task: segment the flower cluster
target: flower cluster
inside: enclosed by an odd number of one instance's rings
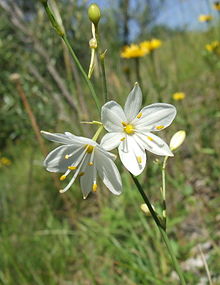
[[[157,155],[166,156],[173,156],[169,146],[160,138],[151,132],[159,132],[170,125],[176,116],[176,109],[173,105],[162,103],[158,103],[152,104],[141,109],[142,101],[142,92],[137,82],[129,95],[123,109],[116,101],[109,101],[102,107],[101,114],[101,123],[108,133],[104,135],[99,145],[96,141],[99,133],[99,129],[93,139],[76,136],[68,132],[61,134],[42,131],[42,135],[49,140],[58,143],[63,144],[49,153],[44,162],[46,169],[51,172],[59,172],[64,174],[60,178],[61,181],[65,180],[68,175],[72,174],[72,177],[66,187],[59,191],[62,193],[68,190],[78,176],[83,194],[83,198],[86,198],[91,191],[96,191],[98,187],[97,176],[99,176],[105,185],[113,194],[117,195],[122,192],[122,184],[120,174],[114,162],[116,156],[108,151],[118,148],[119,156],[124,166],[135,176],[142,173],[146,165],[146,150]]]
[[[220,42],[218,41],[214,41],[210,43],[205,46],[206,50],[209,52],[214,53],[218,55],[220,55]]]
[[[213,20],[213,16],[211,15],[210,15],[203,14],[199,16],[198,19],[200,22],[211,22],[209,21]]]
[[[178,101],[180,101],[184,99],[186,95],[185,94],[184,92],[177,92],[172,95],[173,100]]]
[[[146,50],[141,48],[140,45],[134,44],[129,45],[131,46],[126,46],[124,47],[122,52],[121,53],[121,57],[124,58],[128,59],[129,58],[136,58],[145,56],[147,54]]]
[[[148,50],[148,52],[151,52],[160,47],[162,44],[161,40],[157,39],[151,39],[153,40],[141,42],[140,44],[141,48]]]
[[[220,2],[219,1],[215,1],[217,2],[214,2],[213,6],[213,10],[214,9],[218,11],[220,11]]]
[[[6,157],[2,156],[4,157],[0,157],[0,167],[5,166],[10,166],[11,164],[11,160]]]
[[[124,58],[135,58],[142,57],[152,52],[156,49],[160,47],[162,43],[159,39],[152,39],[148,41],[144,41],[139,44],[131,44],[130,46],[126,46],[124,47],[122,52],[121,53],[121,57]]]

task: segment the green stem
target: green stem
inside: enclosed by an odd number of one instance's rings
[[[130,173],[133,180],[145,203],[146,203],[151,214],[154,220],[160,231],[161,235],[169,253],[174,267],[180,279],[180,281],[182,285],[186,285],[182,271],[179,265],[172,248],[170,241],[164,228],[163,225],[158,217],[156,213],[153,209],[150,202],[143,189],[137,178],[135,177]]]
[[[139,84],[142,90],[142,81],[140,73],[140,62],[139,58],[134,58],[135,60],[135,68],[137,81]]]
[[[104,95],[104,102],[107,102],[108,101],[108,97],[107,82],[106,78],[105,65],[105,55],[106,51],[100,55],[101,68],[102,74],[103,87]]]
[[[144,191],[137,178],[135,177],[130,173],[131,176],[142,197],[145,202],[146,203],[151,214],[158,227],[162,227],[162,225],[158,216],[157,217],[157,213],[154,210],[150,202],[144,192]]]
[[[167,155],[164,159],[162,167],[162,190],[163,206],[163,213],[164,225],[166,231],[166,178],[165,173],[166,167],[166,163],[168,159],[168,157]]]
[[[98,138],[100,134],[104,128],[102,124],[97,130],[94,136],[93,136],[92,140],[96,141]]]
[[[71,46],[64,30],[59,24],[56,19],[53,12],[47,2],[46,0],[44,3],[43,1],[43,5],[50,21],[51,21],[52,26],[53,26],[58,34],[63,40],[69,50],[70,53],[75,63],[81,72],[84,79],[87,84],[93,98],[97,107],[98,111],[100,111],[100,103],[93,86],[86,73],[79,60]]]
[[[75,63],[79,69],[82,74],[84,79],[88,86],[88,88],[89,88],[93,98],[97,107],[98,111],[100,111],[100,103],[93,86],[87,75],[78,59],[69,42],[68,37],[67,39],[66,35],[63,35],[62,38],[64,42],[68,48],[73,59]]]

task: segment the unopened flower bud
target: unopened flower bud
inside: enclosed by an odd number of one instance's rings
[[[186,132],[183,130],[179,130],[181,131],[176,132],[172,137],[170,141],[170,148],[172,151],[175,150],[180,147],[180,146],[184,141],[186,136]]]
[[[91,49],[96,49],[97,47],[97,40],[94,38],[93,38],[89,41],[89,45]]]
[[[20,75],[17,73],[12,73],[9,77],[10,80],[13,81],[18,81],[20,79]]]
[[[88,9],[88,15],[91,22],[96,26],[97,26],[101,17],[101,13],[100,9],[98,5],[93,3],[93,4],[90,5]]]
[[[100,60],[103,61],[104,61],[107,50],[107,49],[102,53],[100,55]]]
[[[152,215],[151,214],[149,209],[147,205],[147,204],[144,203],[143,205],[142,203],[140,207],[143,212],[148,216]],[[153,205],[151,205],[153,209],[154,211],[155,209]]]

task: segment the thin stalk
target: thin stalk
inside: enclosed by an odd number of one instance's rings
[[[69,42],[68,37],[67,39],[66,35],[63,35],[62,38],[64,42],[68,48],[73,59],[75,63],[79,69],[82,74],[84,79],[86,82],[94,100],[98,111],[100,111],[100,103],[93,86],[87,75],[78,59]]]
[[[104,102],[107,102],[108,101],[108,97],[107,82],[106,78],[105,65],[105,57],[106,51],[103,51],[105,52],[100,55],[101,68],[102,76],[104,96]]]
[[[181,269],[176,258],[174,253],[169,239],[163,225],[158,217],[156,213],[153,209],[150,202],[143,189],[137,178],[135,177],[130,173],[133,180],[135,184],[145,203],[146,203],[153,218],[160,231],[161,235],[166,246],[172,261],[174,267],[179,277],[181,284],[182,285],[186,285],[184,277]]]
[[[103,51],[105,52],[100,53],[100,50],[101,46],[99,33],[98,29],[98,25],[95,26],[92,22],[92,34],[95,38],[97,42],[97,52],[99,61],[97,62],[101,61],[100,62],[99,68],[101,65],[102,80],[103,90],[104,98],[104,102],[107,102],[108,100],[108,96],[107,83],[106,79],[105,64],[105,57],[107,50]]]
[[[140,62],[139,58],[134,58],[135,62],[135,69],[137,81],[139,84],[142,90],[143,85],[142,87],[142,81],[140,73]]]
[[[93,136],[92,140],[96,141],[98,138],[100,134],[104,128],[102,124],[97,130],[94,136]]]
[[[75,63],[81,72],[84,79],[87,84],[93,98],[97,107],[98,111],[100,111],[100,103],[93,86],[88,77],[78,58],[75,53],[71,46],[69,41],[67,37],[64,29],[59,23],[52,10],[48,4],[47,1],[42,3],[44,4],[43,5],[50,21],[52,25],[58,34],[63,40],[69,50],[70,53]]]
[[[166,163],[168,159],[168,157],[167,155],[164,159],[162,167],[162,195],[163,201],[162,203],[163,207],[163,211],[162,216],[163,214],[164,224],[163,222],[164,226],[164,227],[166,231],[166,177],[165,173],[166,167]]]

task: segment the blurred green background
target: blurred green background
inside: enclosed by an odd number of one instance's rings
[[[0,215],[1,219],[0,234],[0,284],[20,285],[33,284],[85,285],[96,284],[104,285],[123,284],[178,284],[178,278],[172,268],[172,264],[152,219],[140,210],[141,198],[124,168],[118,164],[123,180],[123,194],[117,198],[103,188],[83,200],[78,182],[65,194],[59,194],[56,177],[46,172],[42,165],[44,154],[55,148],[55,144],[37,139],[33,127],[49,131],[58,132],[70,131],[77,135],[93,136],[95,128],[82,125],[80,121],[101,120],[89,91],[62,41],[52,28],[41,4],[37,1],[0,1],[0,127]],[[123,105],[128,94],[137,80],[136,59],[121,59],[120,54],[124,45],[156,38],[162,40],[162,45],[150,55],[139,58],[139,74],[146,105],[159,101],[174,104],[178,112],[175,122],[161,134],[167,142],[176,131],[183,129],[188,134],[183,145],[168,162],[167,173],[167,194],[168,232],[174,249],[186,276],[187,284],[220,284],[219,241],[220,234],[219,189],[220,166],[219,161],[220,129],[220,49],[207,50],[206,45],[220,40],[220,13],[213,8],[214,1],[189,1],[143,1],[124,0],[108,1],[97,1],[102,8],[102,17],[99,27],[101,49],[107,51],[105,62],[109,96]],[[84,68],[88,70],[90,58],[90,49],[88,43],[91,37],[91,24],[87,15],[88,1],[61,1],[56,2],[72,46]],[[155,207],[160,207],[161,168],[162,158],[148,154],[148,165],[139,179]],[[103,89],[99,68],[97,64],[91,79],[102,103]],[[199,14],[212,14],[214,18],[209,22],[198,22]],[[181,100],[175,100],[175,92],[183,92],[186,96]],[[203,257],[207,263],[212,281],[208,280]],[[27,102],[32,111],[27,113]]]

